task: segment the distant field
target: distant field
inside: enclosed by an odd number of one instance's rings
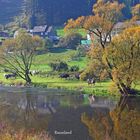
[[[65,36],[64,28],[62,27],[55,27],[55,29],[57,33],[58,36],[63,37]],[[84,38],[86,35],[86,31],[83,29],[80,29],[76,32],[80,33]]]
[[[55,49],[45,54],[37,55],[37,57],[36,57],[32,67],[32,69],[36,69],[44,71],[50,71],[50,67],[48,65],[49,63],[54,62],[61,61],[66,62],[69,66],[73,66],[75,65],[79,66],[80,70],[81,69],[85,68],[87,63],[88,63],[88,58],[84,57],[77,58],[77,52],[76,50],[72,50],[62,49],[58,48],[60,49],[56,49],[55,51]]]

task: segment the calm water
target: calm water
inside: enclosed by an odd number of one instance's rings
[[[55,92],[50,94],[49,91],[38,89],[12,88],[4,88],[0,87],[0,124],[5,124],[11,127],[16,131],[23,130],[23,129],[29,131],[33,129],[36,133],[40,131],[45,131],[49,133],[55,140],[140,140],[140,97],[128,97],[118,99],[114,99],[102,97],[96,97],[84,95],[61,95],[56,91],[50,91],[51,92]]]

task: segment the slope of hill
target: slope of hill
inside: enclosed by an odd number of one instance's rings
[[[9,23],[7,22],[12,21],[13,17],[19,14],[20,13],[22,8],[21,9],[23,1],[24,0],[0,0],[0,24],[5,23]]]
[[[29,24],[31,24],[31,26],[42,24],[61,25],[65,23],[68,19],[73,18],[77,18],[78,16],[85,15],[90,15],[91,13],[93,4],[96,3],[97,0],[0,0],[0,24],[3,23],[7,23],[12,20],[12,18],[20,13],[21,10],[26,11],[26,13],[29,17]],[[130,11],[132,7],[133,6],[139,3],[140,3],[140,0],[117,0],[121,3],[124,3],[126,6],[123,11],[124,15],[124,16],[126,19],[131,17],[131,15]],[[23,9],[23,4],[25,8]]]

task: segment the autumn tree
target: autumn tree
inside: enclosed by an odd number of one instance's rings
[[[61,38],[60,42],[58,43],[58,47],[63,47],[71,49],[76,49],[80,43],[80,42],[82,38],[82,37],[79,33],[75,33],[74,32],[70,33],[65,36],[63,37],[65,38]]]
[[[111,72],[112,77],[114,82],[115,82],[121,93],[131,93],[135,92],[132,89],[132,83],[139,81],[140,77],[140,71],[139,73],[140,67],[140,37],[139,39],[140,33],[140,27],[131,27],[133,28],[126,29],[123,33],[118,36],[114,37],[112,41],[108,47],[106,47],[104,56],[102,57],[107,57],[112,67]]]
[[[35,53],[37,48],[42,46],[42,40],[37,36],[35,36],[33,37],[24,31],[20,31],[18,35],[15,39],[11,39],[5,40],[1,49],[0,50],[0,57],[1,61],[0,66],[5,69],[7,69],[7,70],[17,74],[18,76],[26,81],[26,84],[31,84],[30,71],[33,61],[34,57],[36,53]]]
[[[66,31],[69,30],[76,28],[83,28],[88,31],[91,35],[96,35],[98,37],[99,41],[100,45],[101,43],[102,48],[105,48],[106,44],[111,41],[111,32],[113,29],[114,25],[118,22],[122,15],[121,13],[121,9],[125,6],[121,4],[118,4],[118,2],[104,2],[104,0],[99,0],[93,7],[93,11],[94,15],[88,16],[86,17],[82,16],[75,20],[72,19],[68,20],[67,25],[66,23],[65,29]]]
[[[138,20],[140,19],[140,4],[135,5],[133,8],[132,6],[132,11],[133,19]]]
[[[112,31],[115,25],[119,20],[122,16],[121,11],[121,9],[125,6],[115,1],[113,2],[109,1],[99,0],[93,7],[93,9],[94,15],[86,17],[81,17],[75,20],[70,19],[65,27],[65,31],[66,30],[74,28],[83,28],[87,30],[88,30],[91,35],[92,36],[97,37],[98,43],[99,44],[93,44],[89,54],[92,59],[91,60],[94,66],[95,63],[95,65],[94,69],[99,68],[99,65],[102,65],[104,69],[103,71],[106,71],[108,76],[115,84],[121,94],[124,95],[134,93],[132,89],[131,88],[133,81],[135,81],[138,73],[139,65],[139,56],[138,58],[139,50],[139,28],[134,28],[124,32],[123,34],[116,38],[112,40]],[[123,61],[120,59],[125,59],[125,63]],[[92,42],[94,43],[94,41],[92,38]],[[132,79],[130,76],[132,73]],[[115,76],[118,75],[119,73],[119,76]],[[110,49],[111,51],[108,50]]]

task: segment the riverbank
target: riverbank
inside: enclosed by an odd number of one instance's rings
[[[69,92],[70,93],[76,92],[84,94],[93,94],[97,96],[117,96],[121,95],[114,90],[112,90],[111,83],[111,81],[108,81],[98,82],[94,85],[88,85],[86,81],[74,80],[63,79],[56,77],[46,77],[34,76],[33,75],[32,80],[33,83],[31,87],[35,87],[47,89],[53,89],[56,90],[51,92],[53,95],[53,92],[58,91],[58,90],[62,92],[62,90],[64,94]],[[0,75],[0,80],[1,86],[14,87],[23,87],[25,86],[25,82],[21,79],[20,78],[14,79],[8,79],[8,80],[1,76]],[[135,89],[140,91],[140,87],[138,84]]]

